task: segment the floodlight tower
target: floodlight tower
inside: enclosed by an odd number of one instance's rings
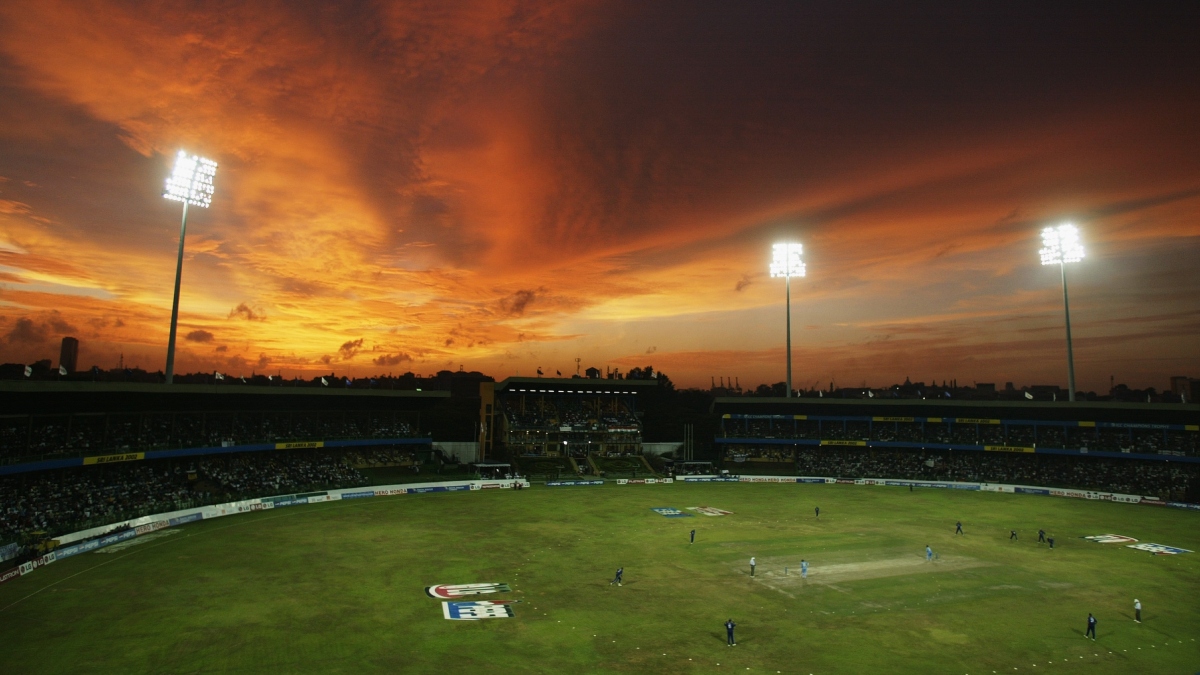
[[[214,190],[213,180],[217,167],[217,163],[205,158],[187,154],[181,150],[178,154],[173,173],[166,181],[163,197],[167,199],[182,202],[182,220],[178,251],[168,349],[165,372],[165,384],[173,384],[173,374],[181,280],[188,208],[191,205],[205,208],[209,207]]]
[[[792,359],[791,336],[790,303],[790,278],[794,276],[805,277],[806,268],[802,260],[802,245],[798,243],[779,243],[773,245],[773,255],[769,273],[772,278],[781,277],[785,278],[787,338],[786,343],[787,360],[786,397],[792,397]]]
[[[1043,230],[1042,235],[1043,246],[1040,250],[1041,265],[1059,264],[1060,268],[1062,283],[1066,324],[1066,331],[1069,389],[1069,401],[1076,401],[1076,391],[1067,284],[1064,265],[1082,260],[1084,256],[1084,250],[1080,241],[1078,229],[1072,223],[1064,223],[1054,227],[1048,227]]]

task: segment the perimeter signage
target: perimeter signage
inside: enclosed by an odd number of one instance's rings
[[[99,456],[83,457],[83,465],[104,464],[118,462],[135,461],[144,459],[144,452],[138,452],[136,453],[129,453]]]
[[[425,591],[429,597],[447,600],[474,595],[508,592],[512,589],[505,583],[477,583],[473,584],[441,585],[426,587]]]

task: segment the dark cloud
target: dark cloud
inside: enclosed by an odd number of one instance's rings
[[[44,325],[39,325],[27,318],[19,318],[12,329],[7,336],[8,343],[14,343],[39,344],[45,342],[48,336]]]
[[[255,310],[243,302],[229,312],[228,318],[240,317],[250,321],[265,321],[266,319],[261,310]]]
[[[388,354],[382,355],[372,360],[373,363],[380,366],[394,366],[404,362],[410,362],[414,360],[409,354],[401,352],[394,354]]]
[[[347,341],[340,346],[338,350],[343,360],[348,360],[353,358],[361,349],[364,341],[363,337],[352,341]]]
[[[216,347],[214,351],[218,353],[224,353],[228,351],[228,346],[226,345],[220,345]]]
[[[208,343],[214,341],[214,336],[211,332],[203,330],[194,330],[185,335],[185,340],[201,343]]]
[[[539,293],[546,293],[546,288],[539,288],[535,290],[519,290],[511,295],[500,300],[500,306],[503,312],[510,316],[522,316],[525,312],[526,308],[538,298]]]

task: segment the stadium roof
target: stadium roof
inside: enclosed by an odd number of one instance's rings
[[[428,391],[345,388],[335,381],[331,387],[277,385],[273,386],[258,386],[238,383],[216,384],[173,384],[168,386],[164,384],[116,382],[41,381],[0,380],[0,394],[23,393],[148,393],[157,395],[204,394],[291,396],[374,396],[387,397],[448,398],[451,392],[439,390]]]

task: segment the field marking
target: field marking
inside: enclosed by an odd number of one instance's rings
[[[142,551],[148,550],[172,543],[182,541],[194,536],[202,535],[207,533],[258,522],[292,516],[304,512],[298,508],[294,513],[286,513],[249,520],[243,520],[225,525],[212,527],[202,532],[191,532],[182,537],[164,539],[158,543],[138,548],[126,553],[75,573],[51,583],[5,606],[0,608],[1,613],[53,586],[102,566],[113,563]],[[344,504],[338,504],[335,508],[349,506]]]
[[[927,561],[921,556],[905,556],[903,557],[824,565],[815,563],[810,566],[807,580],[800,576],[798,561],[787,560],[787,574],[782,573],[783,561],[765,558],[761,567],[769,564],[772,569],[756,573],[753,579],[775,590],[783,591],[780,587],[790,588],[807,583],[819,584],[841,592],[850,592],[836,585],[844,582],[916,574],[939,572],[951,572],[980,567],[993,566],[997,564],[963,556],[941,556],[939,560],[932,562]],[[746,576],[745,565],[738,565],[735,569]]]

